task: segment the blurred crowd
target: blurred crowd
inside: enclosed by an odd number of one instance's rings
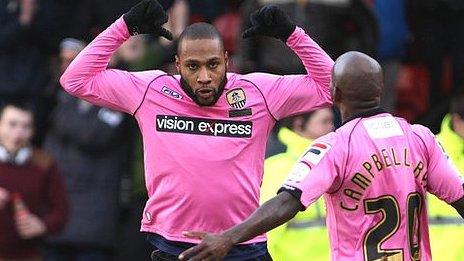
[[[139,0],[0,0],[0,105],[15,104],[12,112],[2,108],[2,114],[24,112],[33,112],[34,135],[23,137],[26,147],[37,148],[52,156],[62,179],[62,185],[67,195],[69,205],[67,211],[61,210],[66,221],[58,233],[48,234],[55,231],[38,231],[46,244],[45,252],[46,260],[146,260],[150,251],[142,234],[138,233],[140,216],[146,197],[143,179],[143,164],[141,142],[135,122],[129,115],[92,105],[68,95],[60,88],[59,77],[76,55],[97,35]],[[464,84],[464,1],[460,0],[199,0],[162,0],[162,4],[169,13],[169,21],[166,25],[176,38],[188,24],[201,21],[212,23],[221,33],[231,60],[231,70],[242,73],[258,71],[280,74],[304,73],[304,68],[297,56],[281,41],[263,37],[244,40],[240,38],[243,29],[249,27],[249,14],[259,6],[272,3],[278,5],[334,59],[348,50],[357,50],[369,54],[381,63],[385,73],[385,88],[382,99],[382,108],[396,115],[427,126],[437,133],[454,97],[460,97]],[[171,42],[146,35],[132,37],[120,47],[109,65],[113,68],[135,71],[155,68],[176,74],[173,63],[176,50],[176,40]],[[308,115],[278,123],[268,143],[266,157],[285,152],[290,153],[294,135],[306,137],[307,143],[341,124],[337,112],[319,112],[331,120],[309,120],[324,116]],[[15,194],[3,192],[0,177],[0,214],[4,211],[1,197],[13,199]],[[22,207],[33,209],[41,206],[28,206],[26,196]],[[2,119],[0,123],[0,142],[2,137]],[[304,133],[308,128],[313,134]],[[449,115],[447,121],[455,121]]]

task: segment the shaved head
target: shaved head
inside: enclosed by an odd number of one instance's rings
[[[334,101],[342,110],[342,107],[351,109],[352,111],[367,110],[378,107],[380,102],[380,98],[383,87],[383,75],[381,66],[377,61],[365,54],[359,52],[351,51],[340,56],[336,61],[333,69],[331,87]]]

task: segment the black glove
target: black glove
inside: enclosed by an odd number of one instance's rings
[[[247,29],[243,34],[243,38],[247,38],[252,36],[261,35],[269,36],[274,37],[280,39],[285,42],[287,41],[288,37],[292,34],[296,27],[289,19],[287,15],[280,9],[275,5],[266,5],[261,8],[253,12],[250,16],[252,27]]]
[[[164,37],[169,40],[173,39],[172,33],[168,30],[162,27],[168,20],[168,16],[161,5],[155,0],[143,0],[134,6],[126,13],[123,16],[124,21],[125,21],[131,35],[144,34],[150,34],[156,37],[160,36]]]

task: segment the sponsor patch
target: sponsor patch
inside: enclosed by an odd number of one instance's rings
[[[374,139],[379,139],[397,136],[402,136],[404,134],[399,124],[394,117],[390,116],[383,117],[378,117],[370,119],[364,120],[363,124],[370,137]]]
[[[284,183],[286,184],[290,184],[299,183],[304,180],[309,173],[311,169],[309,165],[303,162],[299,162],[295,164],[295,165],[287,177],[287,178]]]
[[[166,86],[163,86],[161,90],[161,92],[167,96],[171,97],[175,99],[178,99],[179,100],[183,98],[183,96],[177,92],[171,89]]]
[[[242,88],[236,88],[231,90],[226,93],[226,97],[228,104],[232,107],[236,109],[240,109],[244,107],[246,103],[246,97],[245,93]]]
[[[310,145],[310,147],[304,155],[303,158],[304,159],[309,162],[313,164],[318,164],[319,162],[325,154],[331,147],[331,145],[327,143],[323,142],[316,142]]]
[[[252,115],[252,111],[251,108],[244,108],[246,109],[236,110],[229,110],[229,117],[239,117]]]
[[[165,115],[157,115],[155,123],[157,132],[167,132],[182,133],[198,135],[219,136],[223,137],[244,138],[250,138],[252,134],[252,121],[237,121],[223,120],[199,118]]]

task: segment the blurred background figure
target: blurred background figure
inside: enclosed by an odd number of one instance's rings
[[[395,112],[397,92],[396,89],[398,74],[401,62],[402,62],[406,55],[408,38],[409,36],[408,27],[406,21],[406,2],[403,0],[374,0],[372,6],[378,23],[379,35],[377,50],[377,59],[381,64],[384,74],[384,86],[381,98],[381,102],[380,106],[386,111],[391,113]]]
[[[278,137],[281,142],[287,146],[286,152],[275,155],[265,160],[264,175],[261,191],[260,202],[263,203],[275,196],[277,191],[298,159],[302,156],[312,142],[319,137],[333,131],[334,127],[334,117],[332,109],[326,108],[306,114],[297,116],[284,120],[284,126],[279,130]],[[299,212],[291,221],[267,233],[268,239],[268,248],[270,253],[274,260],[297,261],[302,260],[306,260],[310,257],[311,260],[330,260],[328,233],[325,224],[325,205],[321,198],[313,205],[303,212]]]
[[[459,250],[464,248],[464,242],[461,240],[451,240],[449,239],[461,237],[464,233],[464,223],[462,219],[453,208],[441,201],[436,197],[432,195],[428,197],[428,206],[430,225],[430,237],[433,257],[434,256],[444,260],[464,260],[464,252]],[[452,100],[449,112],[444,118],[441,125],[441,129],[437,137],[443,148],[460,173],[464,173],[464,95],[459,95]]]
[[[32,106],[20,102],[9,102],[0,107],[0,236],[0,260],[42,260],[41,248],[44,236],[58,232],[64,227],[68,212],[68,203],[64,185],[58,172],[54,159],[42,151],[31,146],[31,141],[33,134],[33,123],[34,119]]]
[[[47,239],[48,245],[46,255],[46,260],[112,260],[116,244],[121,205],[121,183],[127,189],[130,162],[129,156],[132,140],[128,118],[124,114],[95,106],[59,91],[57,104],[52,117],[51,126],[44,144],[45,150],[55,156],[59,165],[69,193],[71,208],[69,221],[62,233]],[[61,45],[61,68],[65,69],[85,45],[81,42],[71,39],[65,39]],[[112,66],[128,66],[126,62],[118,55]]]
[[[417,42],[415,52],[420,63],[424,64],[427,71],[428,81],[428,94],[425,98],[428,109],[420,118],[420,122],[431,128],[435,134],[439,130],[441,120],[447,112],[451,98],[462,93],[464,85],[464,35],[463,31],[464,23],[464,1],[460,0],[409,0],[411,23],[414,29],[414,35]]]

